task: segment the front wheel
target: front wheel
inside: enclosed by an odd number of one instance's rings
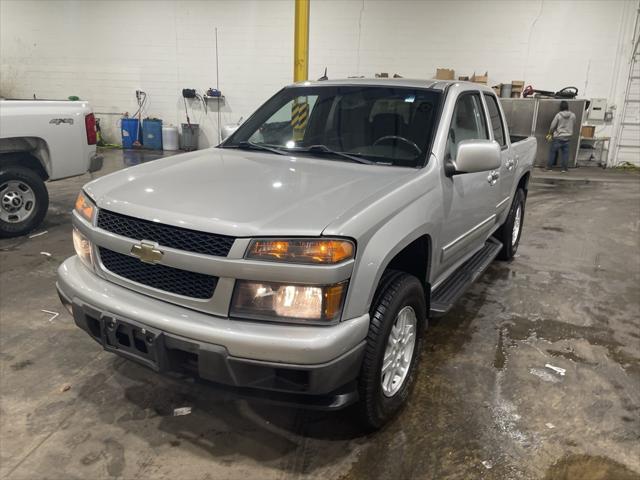
[[[48,193],[44,182],[36,172],[26,168],[10,166],[12,167],[0,168],[0,238],[8,238],[23,235],[35,229],[43,220],[48,208]]]
[[[495,237],[502,242],[503,247],[497,257],[502,260],[511,260],[515,255],[518,247],[523,225],[525,206],[525,195],[523,189],[518,189],[515,194],[509,213],[505,222],[497,231]]]
[[[426,304],[424,290],[419,280],[415,277],[402,272],[387,271],[383,276],[375,296],[371,311],[371,317],[366,349],[359,380],[360,402],[358,406],[363,422],[368,429],[379,429],[397,413],[406,401],[415,378],[416,368],[422,346],[423,333],[426,323]]]

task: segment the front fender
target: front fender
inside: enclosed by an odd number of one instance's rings
[[[366,242],[359,240],[358,247],[359,253],[350,284],[343,318],[353,318],[368,312],[377,286],[383,273],[393,258],[409,244],[424,235],[437,235],[439,230],[439,223],[435,220],[439,212],[432,205],[439,205],[435,189],[415,200],[390,218],[381,226],[373,231]]]

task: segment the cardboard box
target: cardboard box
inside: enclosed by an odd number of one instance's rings
[[[488,71],[487,73],[486,71],[484,75],[476,75],[474,71],[471,81],[475,83],[487,84],[488,80]]]
[[[581,136],[585,138],[593,138],[595,133],[595,126],[582,126],[581,131]]]
[[[519,98],[521,95],[523,91],[524,87],[524,81],[520,81],[514,80],[511,82],[512,88],[512,92],[511,97],[514,98]]]
[[[454,80],[455,78],[455,71],[452,69],[441,68],[437,68],[435,79],[444,80]]]

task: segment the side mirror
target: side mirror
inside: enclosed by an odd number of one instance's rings
[[[221,132],[221,137],[222,141],[226,140],[229,136],[237,130],[239,126],[239,124],[227,124],[222,127]]]
[[[446,167],[446,171],[448,175],[452,175],[487,171],[497,169],[501,166],[501,150],[500,146],[497,142],[490,140],[463,140],[457,146],[457,151],[456,158],[448,160]]]

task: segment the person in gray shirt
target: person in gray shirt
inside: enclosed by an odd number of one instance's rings
[[[559,150],[561,154],[561,170],[563,174],[567,172],[569,152],[569,139],[573,135],[576,118],[575,114],[569,111],[568,101],[560,101],[560,110],[554,118],[550,126],[549,133],[546,138],[552,138],[549,157],[546,168],[547,171],[551,169],[555,162]]]

